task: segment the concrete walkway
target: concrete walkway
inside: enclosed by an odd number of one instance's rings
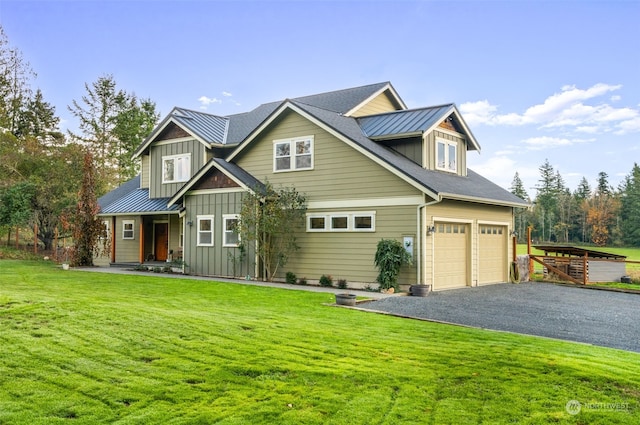
[[[377,300],[392,297],[402,296],[404,294],[387,294],[378,292],[350,289],[341,289],[334,287],[325,287],[313,285],[297,285],[275,282],[268,282],[251,280],[196,276],[166,273],[158,274],[150,272],[136,271],[129,268],[117,267],[81,267],[71,269],[80,271],[127,275],[144,275],[156,277],[184,279],[217,282],[222,282],[275,288],[282,289],[313,292],[334,293],[344,293],[348,292],[360,297],[365,297]]]

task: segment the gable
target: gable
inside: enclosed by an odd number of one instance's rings
[[[358,117],[394,111],[404,109],[398,101],[392,97],[389,91],[387,90],[379,94],[365,103],[359,106],[353,111],[349,113],[349,116]]]
[[[170,122],[156,137],[153,141],[162,141],[190,137],[189,133],[179,126],[172,122]]]
[[[236,164],[263,181],[267,180],[273,184],[294,185],[298,191],[305,193],[315,200],[347,200],[392,197],[418,197],[422,195],[419,190],[326,130],[295,111],[287,109],[271,122],[243,151],[238,153],[234,159]],[[310,135],[313,139],[313,169],[301,171],[274,172],[274,141],[279,141],[296,138]]]
[[[196,184],[192,186],[191,190],[219,189],[224,188],[240,188],[241,186],[232,179],[226,175],[216,168],[212,168],[203,176],[199,180]]]

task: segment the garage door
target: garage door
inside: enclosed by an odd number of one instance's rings
[[[468,283],[468,273],[469,255],[468,243],[469,229],[467,224],[439,222],[435,224],[434,242],[435,246],[434,261],[434,270],[435,272],[433,290],[465,287]]]
[[[478,227],[479,233],[478,241],[479,245],[478,268],[478,283],[483,284],[507,282],[507,226],[485,225],[480,224]]]

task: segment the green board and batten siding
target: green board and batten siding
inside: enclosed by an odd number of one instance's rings
[[[376,211],[376,232],[300,232],[297,239],[301,249],[291,257],[288,264],[277,274],[282,278],[287,271],[292,271],[299,277],[316,280],[323,274],[331,274],[335,279],[342,278],[355,282],[375,282],[377,272],[373,264],[376,243],[383,238],[394,238],[400,240],[405,236],[415,237],[416,227],[416,206],[423,197],[420,191],[332,135],[296,113],[290,112],[279,121],[276,128],[265,132],[244,155],[237,157],[237,164],[260,180],[267,180],[276,185],[294,186],[298,191],[306,194],[311,206],[320,202],[327,207],[309,209],[308,213]],[[273,140],[314,135],[314,170],[273,173]],[[415,282],[415,267],[408,267],[400,277],[402,283]],[[393,205],[393,198],[405,200],[398,205]],[[407,205],[406,199],[416,199],[415,205]],[[332,207],[334,201],[338,207]]]
[[[190,175],[192,176],[200,170],[205,163],[206,159],[205,148],[201,143],[195,140],[190,140],[171,143],[164,142],[158,145],[153,145],[150,149],[150,159],[149,163],[150,169],[150,198],[164,198],[173,196],[186,182],[162,184],[162,158],[167,156],[191,153],[191,171]]]
[[[255,277],[255,250],[248,246],[243,262],[234,266],[233,256],[239,256],[240,252],[238,248],[228,247],[223,247],[223,215],[228,214],[235,214],[240,211],[244,192],[230,192],[226,191],[221,193],[213,193],[189,195],[185,196],[185,203],[187,214],[184,218],[185,222],[191,222],[192,226],[185,226],[185,242],[184,261],[189,266],[188,273],[207,276],[211,275],[244,277],[248,275]],[[197,246],[197,215],[214,215],[214,246]]]

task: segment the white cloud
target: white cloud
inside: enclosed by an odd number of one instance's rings
[[[207,109],[207,107],[211,104],[222,103],[222,100],[215,98],[210,98],[206,96],[202,96],[197,100],[201,103],[200,109]]]
[[[628,134],[626,133],[640,132],[640,116],[635,117],[621,122],[616,125],[617,130],[613,134],[621,135]]]
[[[230,97],[233,95],[229,92],[223,91],[222,94],[225,97]]]
[[[537,104],[528,108],[521,114],[513,112],[502,114],[498,113],[498,105],[493,105],[487,100],[462,103],[460,109],[465,119],[471,125],[480,123],[492,126],[504,125],[509,126],[537,125],[543,128],[575,127],[575,131],[590,133],[613,131],[611,126],[617,124],[618,134],[634,131],[640,131],[634,119],[640,116],[640,110],[628,108],[617,108],[605,103],[594,105],[585,102],[595,100],[610,92],[621,89],[623,85],[613,85],[598,83],[586,89],[581,89],[569,85],[562,87],[560,92],[547,97],[543,103]],[[610,100],[618,100],[622,97],[614,95]]]
[[[621,96],[619,95],[614,95],[612,96],[611,96],[610,100],[613,102],[621,100]]]
[[[572,139],[555,137],[543,136],[540,137],[534,137],[526,139],[522,141],[527,147],[528,150],[542,150],[552,148],[562,147],[591,142],[595,139]]]

